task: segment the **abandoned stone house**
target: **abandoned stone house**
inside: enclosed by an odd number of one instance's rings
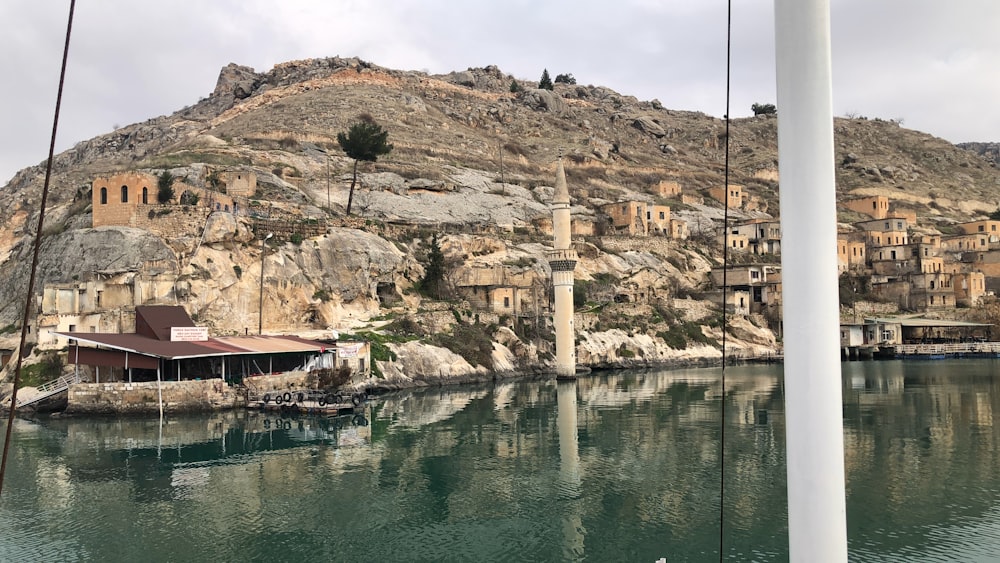
[[[165,210],[158,199],[158,177],[149,173],[131,171],[93,179],[92,185],[92,227],[125,226],[149,229],[154,215]],[[256,189],[256,177],[246,173],[225,172],[222,177],[232,176],[243,179],[231,180],[239,194],[227,194],[192,186],[176,180],[173,185],[174,196],[166,205],[174,205],[196,199],[198,203],[192,207],[202,210],[204,216],[213,211],[236,211],[238,204],[238,197],[242,194],[241,190]]]
[[[682,191],[681,185],[677,181],[667,180],[662,180],[652,187],[652,192],[655,194],[665,198],[675,198],[681,195]]]
[[[728,228],[728,233],[724,232],[722,236],[727,238],[728,245],[731,249],[756,255],[780,255],[781,235],[780,222],[765,220],[751,220]]]
[[[838,251],[838,271],[842,273],[851,270],[856,270],[865,268],[867,262],[866,255],[866,244],[862,233],[838,233],[837,245]]]
[[[219,182],[218,189],[228,195],[234,197],[239,197],[248,198],[253,197],[257,189],[257,180],[256,173],[251,170],[230,168],[220,171],[217,175]]]
[[[653,204],[632,200],[602,205],[600,209],[609,219],[610,234],[636,236],[660,235],[676,239],[686,239],[688,235],[687,225],[685,221],[671,218],[670,206]]]
[[[781,266],[774,264],[753,264],[741,266],[714,267],[710,274],[713,284],[721,290],[725,287],[727,310],[737,314],[753,314],[757,313],[768,314],[775,318],[780,314],[781,302]]]
[[[883,219],[888,217],[890,209],[890,201],[888,197],[884,196],[870,196],[848,200],[842,203],[842,206],[855,212],[870,216],[874,219]]]
[[[731,209],[739,209],[743,207],[747,197],[743,189],[743,185],[729,184],[728,188],[720,187],[714,187],[709,189],[709,196]]]
[[[546,280],[535,271],[513,272],[503,265],[473,265],[463,266],[456,276],[455,286],[462,298],[468,300],[471,306],[479,310],[490,311],[501,315],[522,316],[533,316],[548,311],[549,305]]]
[[[176,276],[172,273],[151,271],[147,269],[143,272],[130,272],[115,274],[95,274],[91,280],[70,283],[45,285],[37,299],[37,308],[32,331],[36,345],[43,349],[59,349],[66,346],[67,341],[56,334],[62,332],[105,333],[120,333],[134,328],[134,315],[136,306],[159,303],[175,293]]]

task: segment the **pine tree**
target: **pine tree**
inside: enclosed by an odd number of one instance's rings
[[[543,71],[538,87],[541,89],[553,90],[553,84],[548,72],[547,69],[543,69]]]
[[[512,93],[517,93],[522,91],[523,89],[519,83],[515,80],[512,80],[509,87],[509,91]]]
[[[379,156],[387,154],[393,149],[393,145],[387,143],[388,132],[375,122],[369,118],[360,120],[352,125],[346,134],[342,132],[337,134],[337,141],[348,157],[354,159],[353,173],[346,213],[350,216],[354,192],[357,180],[357,170],[359,161],[375,162]]]
[[[555,83],[561,83],[571,85],[577,84],[575,77],[570,73],[566,74],[558,74],[555,78]]]
[[[439,300],[443,295],[444,291],[445,259],[436,234],[434,234],[431,239],[427,262],[423,279],[420,282],[420,288],[427,294]]]
[[[158,177],[158,186],[157,201],[162,204],[168,203],[174,198],[175,194],[173,187],[173,184],[176,178],[168,170],[164,170]]]

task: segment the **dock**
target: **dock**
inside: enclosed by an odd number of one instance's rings
[[[294,412],[313,414],[324,414],[333,415],[352,412],[357,408],[363,407],[369,401],[369,396],[364,391],[352,393],[309,391],[272,391],[247,398],[247,408],[269,411]]]

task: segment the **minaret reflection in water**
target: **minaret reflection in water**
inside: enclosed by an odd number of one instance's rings
[[[579,463],[577,424],[577,380],[563,380],[557,382],[557,422],[560,458],[559,496],[563,504],[562,526],[563,530],[563,559],[567,561],[580,560],[584,558],[584,541],[586,532],[582,523],[581,477]]]

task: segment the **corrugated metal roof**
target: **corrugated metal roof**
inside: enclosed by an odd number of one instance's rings
[[[991,324],[975,323],[960,321],[938,319],[916,318],[875,318],[873,319],[866,319],[866,323],[875,322],[889,324],[898,324],[904,327],[909,327],[913,328],[920,327],[984,327],[994,326]]]
[[[230,355],[256,355],[286,353],[320,353],[333,346],[325,343],[289,336],[236,336],[213,338],[199,342],[175,342],[160,340],[136,334],[85,333],[81,332],[56,332],[55,334],[82,343],[141,354],[170,360],[203,357]]]
[[[154,305],[136,306],[136,333],[163,341],[170,341],[171,327],[192,327],[196,326],[184,308],[180,306]]]

